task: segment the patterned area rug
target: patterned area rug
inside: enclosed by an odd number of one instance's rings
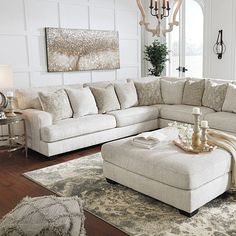
[[[212,201],[200,209],[199,213],[192,218],[188,218],[179,214],[178,210],[172,207],[144,195],[120,185],[112,185],[108,184],[103,176],[101,153],[96,154],[53,166],[25,173],[24,176],[52,191],[62,196],[72,196],[76,195],[82,198],[84,207],[88,211],[107,222],[130,235],[141,236],[187,235],[185,236],[194,235],[203,236],[207,235],[222,236],[229,235],[236,236],[236,189],[231,190],[222,196]]]

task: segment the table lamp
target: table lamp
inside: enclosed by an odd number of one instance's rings
[[[0,89],[3,89],[5,92],[5,90],[13,87],[13,74],[10,66],[8,65],[0,65]],[[0,119],[2,119],[6,118],[5,116],[4,109],[7,107],[8,101],[9,98],[10,107],[9,112],[9,116],[15,116],[12,105],[13,99],[13,92],[11,91],[8,92],[6,97],[3,92],[0,91]],[[11,96],[8,96],[9,95]]]

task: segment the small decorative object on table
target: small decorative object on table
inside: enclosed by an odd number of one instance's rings
[[[15,117],[16,115],[14,112],[13,101],[14,103],[14,93],[12,91],[8,91],[10,92],[7,92],[7,97],[9,105],[8,103],[8,109],[6,113],[7,117]]]
[[[193,149],[197,149],[201,146],[201,142],[200,137],[201,137],[200,130],[200,117],[201,113],[200,108],[196,107],[194,107],[192,113],[192,114],[194,117],[194,125],[193,132],[194,130],[192,137],[192,147]]]
[[[187,127],[187,125],[177,125],[176,121],[173,126],[176,126],[179,131],[179,140],[174,140],[174,144],[183,150],[187,152],[199,154],[198,153],[206,152],[210,152],[216,149],[218,147],[216,146],[212,146],[208,144],[207,134],[208,126],[208,121],[202,121],[201,124],[201,128],[200,125],[200,117],[201,113],[200,108],[195,107],[197,108],[193,108],[193,112],[192,113],[194,117],[194,125],[191,139],[192,143],[188,142],[185,140],[189,140],[191,136],[191,132],[190,132],[186,130],[190,130],[190,128],[185,128],[185,133],[186,139],[184,140],[182,134],[181,136],[182,131],[177,127]]]

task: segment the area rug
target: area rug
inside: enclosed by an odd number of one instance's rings
[[[116,227],[129,235],[142,236],[151,236],[180,235],[185,236],[194,235],[203,236],[207,235],[222,236],[228,235],[232,236],[236,236],[236,189],[233,189],[202,207],[197,215],[191,218],[180,215],[177,209],[120,185],[114,185],[108,184],[103,176],[101,153],[92,155],[49,167],[25,173],[24,176],[52,191],[62,196],[78,196],[83,200],[84,209]]]

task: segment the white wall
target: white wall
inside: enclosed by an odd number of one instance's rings
[[[204,5],[204,51],[203,74],[204,77],[213,78],[217,78],[229,80],[236,80],[236,0],[229,0],[225,1],[219,0],[196,0]],[[219,60],[213,51],[213,47],[216,41],[218,33],[223,28],[223,40],[227,47],[226,52],[221,60]],[[154,38],[150,33],[143,32],[142,39],[143,44],[142,46],[150,44]],[[144,76],[147,72],[148,63],[144,62],[142,64],[142,73]],[[148,4],[145,8],[148,9]],[[163,43],[163,37],[161,40]]]
[[[0,64],[8,64],[12,65],[14,73],[14,87],[29,87],[81,83],[95,81],[124,79],[128,77],[135,77],[140,76],[141,70],[141,45],[140,28],[138,24],[138,12],[135,0],[0,0]],[[105,71],[71,72],[61,73],[47,73],[44,27],[58,27],[82,29],[111,30],[119,31],[120,39],[120,51],[121,69]]]
[[[205,50],[204,73],[204,77],[222,78],[220,79],[235,80],[236,78],[236,43],[236,0],[229,0],[225,1],[219,0],[209,0],[205,2],[205,45],[204,52]],[[213,47],[216,41],[218,33],[222,28],[223,32],[223,39],[226,46],[226,52],[221,60],[219,60],[213,51]]]

